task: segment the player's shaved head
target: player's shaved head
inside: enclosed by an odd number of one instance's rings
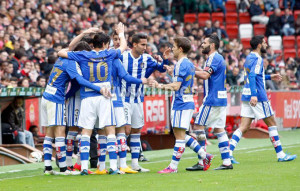
[[[109,43],[110,41],[110,37],[106,34],[102,32],[98,33],[94,36],[93,41],[93,47],[96,48],[103,48],[104,46],[105,45]]]
[[[188,38],[184,37],[176,37],[174,40],[174,41],[178,48],[182,48],[184,54],[186,54],[190,51],[191,47],[191,42]]]

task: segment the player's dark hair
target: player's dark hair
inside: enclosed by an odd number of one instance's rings
[[[191,42],[188,38],[184,37],[178,37],[174,38],[174,41],[178,48],[182,47],[181,48],[183,49],[183,53],[187,54],[190,51],[191,47]]]
[[[74,49],[74,51],[84,51],[82,50],[91,51],[92,50],[88,43],[84,41],[79,41],[81,42],[78,42]]]
[[[250,41],[251,48],[254,50],[258,47],[259,44],[262,44],[264,37],[263,35],[259,35],[252,37],[252,39]]]
[[[142,33],[136,33],[138,34],[134,34],[132,37],[132,44],[135,43],[139,43],[141,39],[147,39],[148,37],[146,34]]]
[[[117,32],[115,30],[112,34],[112,37],[116,35],[118,36]]]
[[[102,32],[98,33],[94,36],[93,41],[93,47],[96,48],[103,48],[104,45],[110,42],[110,37],[106,34]]]
[[[215,50],[218,50],[219,49],[220,41],[218,36],[214,34],[210,35],[206,38],[209,38],[209,42],[211,45],[211,43],[215,44]]]
[[[88,36],[84,36],[81,40],[81,41],[86,42],[89,44],[92,44],[93,42],[93,38],[92,38]]]

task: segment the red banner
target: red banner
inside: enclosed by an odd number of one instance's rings
[[[167,110],[165,96],[145,96],[144,103],[143,102],[144,110],[144,120],[145,124],[142,130],[143,133],[150,131],[154,133],[154,132],[159,131],[164,131],[164,127],[166,126],[167,114]]]
[[[31,99],[25,99],[25,119],[26,129],[29,130],[29,128],[31,125],[35,125],[39,127],[39,99],[37,98],[33,98]]]
[[[283,127],[287,128],[292,127],[300,127],[300,92],[273,92],[268,94],[269,98],[271,101],[271,105],[273,109],[275,112],[276,117],[282,118],[283,120]]]

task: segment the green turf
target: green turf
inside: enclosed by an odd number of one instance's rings
[[[205,172],[186,172],[184,168],[193,165],[197,160],[195,155],[188,147],[180,161],[178,174],[171,174],[161,175],[156,172],[166,167],[169,163],[173,152],[171,149],[165,150],[144,152],[151,162],[140,163],[142,166],[151,170],[151,173],[145,173],[126,175],[109,175],[69,176],[44,176],[42,172],[43,168],[43,163],[36,164],[18,165],[0,167],[0,190],[6,191],[13,190],[26,190],[30,191],[37,190],[55,190],[53,191],[68,190],[72,191],[81,190],[163,190],[187,190],[262,190],[266,191],[271,190],[300,190],[300,159],[290,162],[281,163],[277,162],[275,153],[269,139],[242,139],[235,152],[235,157],[242,164],[234,165],[234,170],[226,171],[215,171],[212,169],[219,166],[221,162],[216,140],[210,140],[213,144],[206,149],[215,155],[211,168]],[[280,132],[282,142],[284,150],[294,154],[300,155],[300,130],[287,131]],[[19,172],[10,172],[20,170]]]

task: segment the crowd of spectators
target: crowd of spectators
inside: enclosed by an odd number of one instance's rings
[[[108,34],[112,34],[115,24],[122,21],[126,26],[126,37],[130,42],[130,36],[137,32],[142,32],[148,34],[148,44],[146,52],[152,55],[162,55],[163,51],[172,44],[175,36],[186,36],[192,41],[192,50],[188,55],[196,67],[202,67],[206,59],[202,53],[200,46],[205,35],[216,33],[222,39],[219,50],[226,60],[227,68],[227,79],[228,87],[235,85],[243,85],[244,80],[243,73],[243,66],[246,56],[250,53],[250,49],[243,49],[242,45],[238,39],[230,39],[219,21],[214,22],[206,21],[206,26],[202,28],[196,23],[183,23],[182,17],[184,13],[193,12],[211,12],[219,11],[226,14],[225,4],[228,0],[143,0],[26,0],[1,0],[0,9],[0,65],[1,87],[23,87],[36,86],[45,87],[47,79],[57,58],[57,51],[82,31],[91,27],[97,27]],[[282,16],[278,13],[278,0],[236,0],[240,12],[249,11],[253,22],[260,22],[268,25],[267,35],[278,34],[285,35],[300,34],[300,18],[296,21],[291,21],[290,11],[299,8],[299,3],[294,0],[285,0],[286,14]],[[268,83],[268,89],[299,89],[300,71],[300,60],[292,57],[282,61],[276,61],[276,55],[270,46],[265,57],[266,73],[282,73],[284,81],[278,84]],[[154,72],[153,77],[160,82],[168,83],[172,80],[170,72],[162,74]],[[195,78],[194,89],[202,91],[202,81]],[[266,17],[265,11],[275,10],[274,15]],[[171,65],[175,65],[175,60],[171,58]]]

